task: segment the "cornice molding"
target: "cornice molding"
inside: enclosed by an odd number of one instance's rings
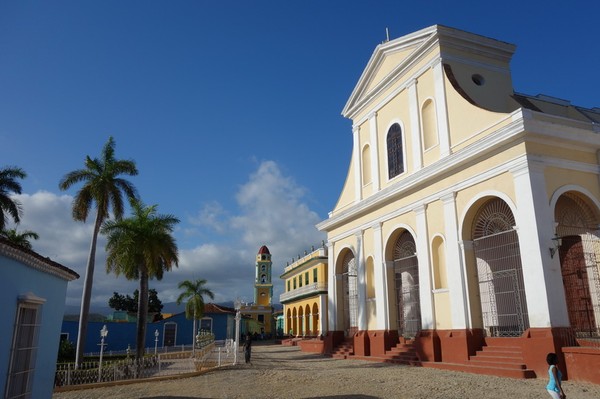
[[[464,164],[485,156],[499,146],[514,140],[524,134],[522,118],[511,121],[508,125],[472,144],[448,156],[429,166],[423,168],[407,176],[396,184],[391,185],[367,198],[334,215],[317,225],[318,230],[329,230],[358,215],[369,212],[385,203],[393,200],[409,190],[414,191],[427,184],[431,180],[460,168]],[[512,118],[512,114],[507,117]]]
[[[79,275],[73,271],[63,266],[57,264],[49,259],[45,261],[31,254],[27,251],[2,243],[0,243],[0,254],[36,270],[52,275],[68,281],[72,281],[80,277]]]

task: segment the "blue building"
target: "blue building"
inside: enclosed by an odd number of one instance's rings
[[[2,286],[0,297],[5,322],[0,325],[0,380],[3,390],[4,398],[28,397],[37,398],[48,398],[52,395],[59,340],[57,338],[61,329],[61,321],[63,317],[67,286],[67,282],[80,278],[77,273],[32,251],[14,244],[7,240],[0,238],[0,279]]]
[[[184,313],[180,313],[160,321],[148,323],[146,331],[146,347],[152,349],[156,345],[160,350],[164,347],[173,347],[183,345],[191,345],[193,341],[193,321],[186,318]],[[100,352],[100,331],[105,324],[109,332],[105,340],[105,352],[126,350],[128,346],[133,350],[136,344],[136,322],[110,322],[89,322],[85,349],[84,353]],[[197,324],[197,328],[201,331],[206,331],[215,335],[216,340],[233,339],[235,334],[235,310],[227,307],[210,303],[205,305],[204,317]],[[77,342],[78,321],[63,321],[61,333],[61,339],[67,339],[72,342]],[[242,334],[246,331],[244,327],[245,323],[241,323]]]

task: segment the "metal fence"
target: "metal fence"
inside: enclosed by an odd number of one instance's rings
[[[84,362],[76,369],[74,363],[63,363],[57,364],[55,383],[56,387],[128,380],[158,377],[190,373],[207,369],[231,365],[241,357],[235,355],[233,339],[225,341],[216,341],[202,348],[196,349],[193,355],[190,345],[189,350],[181,350],[151,355],[138,359],[129,357],[112,361],[109,354],[104,362],[95,361]]]

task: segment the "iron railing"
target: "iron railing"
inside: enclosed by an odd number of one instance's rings
[[[55,378],[55,387],[120,381],[125,380],[150,378],[191,373],[207,369],[232,365],[236,359],[233,340],[215,341],[202,348],[196,348],[194,355],[190,350],[169,352],[150,355],[140,359],[129,357],[117,360],[111,360],[109,355],[101,364],[99,361],[83,362],[76,368],[74,363],[57,363]],[[238,353],[237,359],[241,358]]]

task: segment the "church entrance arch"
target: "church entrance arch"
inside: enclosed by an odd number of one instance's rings
[[[575,192],[566,192],[560,196],[556,203],[555,209],[556,233],[559,244],[558,252],[561,266],[561,271],[569,320],[570,324],[578,338],[586,337],[591,338],[596,338],[600,336],[600,278],[599,274],[600,250],[600,236],[598,228],[599,217],[597,209],[587,201],[585,197]]]
[[[519,337],[529,326],[528,313],[524,286],[520,250],[514,216],[508,204],[501,199],[494,197],[484,202],[478,210],[475,217],[472,230],[473,250],[475,255],[483,325],[487,335],[493,337]]]

